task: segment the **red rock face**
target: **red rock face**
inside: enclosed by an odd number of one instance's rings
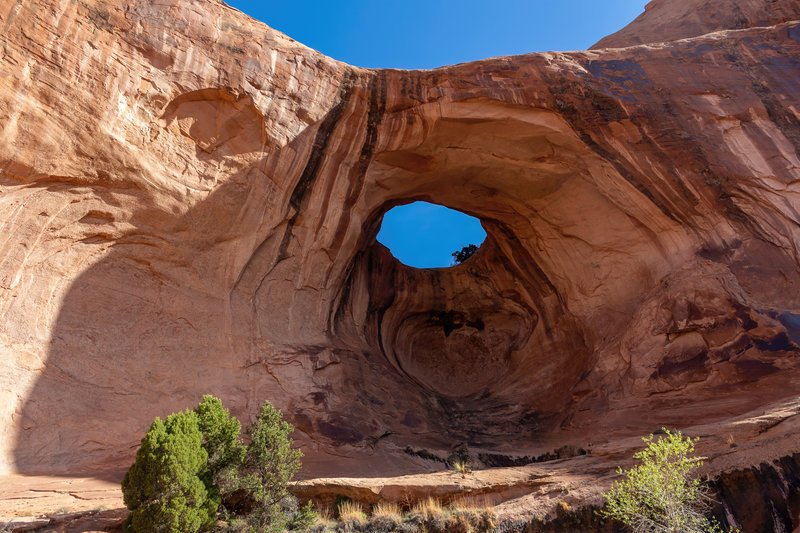
[[[680,428],[723,420],[796,395],[800,331],[800,200],[798,92],[800,25],[794,22],[731,31],[653,46],[500,58],[427,71],[363,70],[333,61],[215,1],[129,2],[124,9],[99,1],[54,6],[44,1],[2,3],[0,17],[4,37],[0,67],[0,197],[1,412],[7,421],[0,446],[4,470],[53,473],[125,468],[153,417],[194,406],[205,392],[217,395],[246,422],[268,398],[285,411],[306,454],[306,474],[391,474],[421,468],[402,449],[449,449],[460,442],[482,451],[529,455],[612,438],[644,434],[664,425]],[[383,213],[396,204],[430,200],[481,218],[487,239],[472,259],[450,269],[421,270],[401,265],[375,239]]]
[[[793,0],[652,0],[645,7],[645,11],[630,24],[621,30],[600,40],[592,48],[612,48],[670,41],[698,36],[719,31],[771,26],[796,20],[800,11],[800,1]]]

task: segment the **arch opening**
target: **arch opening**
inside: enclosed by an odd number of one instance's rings
[[[442,268],[454,266],[465,261],[479,248],[486,238],[486,233],[480,220],[457,210],[440,205],[423,201],[416,201],[411,203],[394,207],[385,213],[377,237],[378,242],[387,247],[395,258],[405,265],[417,268]]]

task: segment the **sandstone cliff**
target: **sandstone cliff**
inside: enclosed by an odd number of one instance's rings
[[[743,0],[741,24],[700,22],[686,33],[655,32],[659,44],[499,58],[426,71],[366,70],[334,62],[215,0],[126,1],[2,0],[0,7],[0,365],[0,470],[62,473],[125,469],[152,418],[193,406],[204,393],[216,394],[246,422],[266,398],[285,410],[307,457],[305,475],[406,473],[434,467],[403,449],[447,450],[460,443],[491,454],[536,455],[567,444],[586,447],[650,432],[661,426],[708,427],[797,398],[800,361],[800,26],[796,1],[771,2],[776,18],[751,18]],[[481,218],[488,237],[475,256],[455,268],[420,270],[401,265],[375,239],[384,211],[414,199],[440,203]],[[597,44],[618,47],[638,44],[653,14],[701,4],[661,0],[625,31]],[[795,451],[796,431],[777,439],[765,453],[775,457]],[[730,468],[749,466],[752,456],[720,462]]]
[[[602,39],[591,48],[623,47],[648,43],[655,43],[699,36],[717,31],[769,26],[797,20],[800,13],[800,1],[796,0],[676,0],[672,1],[656,0],[648,3],[645,7],[645,11],[630,24],[619,31]]]

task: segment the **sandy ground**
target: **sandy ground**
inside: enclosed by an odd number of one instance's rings
[[[553,517],[555,506],[563,501],[573,507],[602,503],[601,494],[616,476],[615,466],[630,467],[632,453],[643,446],[639,437],[596,444],[587,455],[511,468],[493,468],[462,474],[448,471],[383,478],[319,478],[298,482],[293,491],[302,499],[311,498],[322,504],[338,495],[347,495],[368,505],[380,501],[410,502],[432,496],[446,502],[456,498],[473,497],[494,507],[497,518],[524,519],[537,516],[547,519]],[[0,532],[43,531],[75,532],[118,531],[126,515],[120,487],[123,472],[71,477],[7,475],[0,477]],[[692,427],[684,433],[701,438],[696,452],[706,460],[699,473],[712,477],[718,473],[758,464],[797,452],[800,435],[800,399],[775,403],[764,409],[718,423]]]
[[[73,532],[116,531],[127,514],[120,489],[121,474],[107,474],[98,476],[76,477],[61,477],[10,475],[0,476],[0,532],[43,531]]]

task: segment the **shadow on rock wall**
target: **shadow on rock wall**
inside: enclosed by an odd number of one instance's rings
[[[45,366],[21,411],[14,461],[22,473],[117,472],[131,461],[141,438],[154,418],[195,406],[205,392],[218,396],[246,425],[267,398],[285,411],[306,454],[309,473],[336,472],[352,457],[351,469],[373,475],[417,466],[379,460],[376,445],[388,442],[395,452],[409,445],[445,448],[466,442],[494,446],[500,436],[517,435],[528,441],[538,428],[535,414],[508,398],[493,398],[487,389],[508,371],[514,351],[525,345],[539,322],[564,321],[552,303],[542,303],[550,288],[535,297],[544,314],[503,288],[528,275],[501,267],[510,260],[495,238],[508,232],[500,222],[487,221],[492,238],[469,263],[449,271],[416,271],[397,262],[374,238],[389,200],[372,210],[365,221],[351,223],[353,238],[332,250],[322,245],[314,196],[327,185],[320,176],[338,173],[325,165],[331,139],[359,119],[349,106],[359,88],[351,79],[327,116],[282,147],[269,146],[260,114],[250,101],[216,89],[196,91],[173,100],[164,113],[165,126],[154,142],[184,149],[188,167],[180,175],[183,196],[167,189],[117,191],[99,186],[93,193],[109,207],[107,212],[92,210],[73,222],[83,236],[74,245],[87,249],[86,257],[101,256],[72,281],[59,309]],[[482,283],[491,264],[499,262],[504,282]],[[359,158],[369,140],[354,139]],[[548,287],[541,274],[529,286]],[[573,374],[585,371],[583,358]]]

